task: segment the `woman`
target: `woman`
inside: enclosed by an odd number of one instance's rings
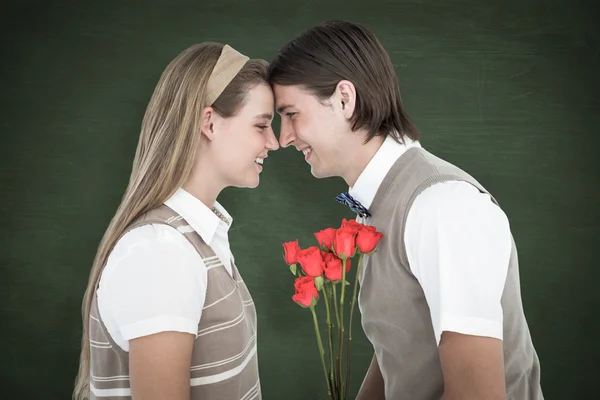
[[[257,187],[266,152],[279,148],[271,127],[274,105],[273,94],[266,81],[267,63],[261,60],[250,60],[230,47],[214,43],[202,43],[186,49],[171,62],[161,76],[144,116],[130,181],[122,201],[101,242],[92,268],[83,306],[84,325],[80,366],[74,394],[76,399],[261,399],[256,352],[256,314],[251,297],[233,261],[227,235],[232,218],[215,199],[225,187]]]

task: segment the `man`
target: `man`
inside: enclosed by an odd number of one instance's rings
[[[333,21],[313,27],[282,47],[270,66],[270,81],[274,88],[277,110],[281,117],[280,143],[283,148],[292,145],[302,152],[315,178],[341,176],[351,188],[344,200],[360,213],[359,221],[376,226],[385,235],[376,253],[364,259],[361,271],[359,301],[364,331],[374,348],[374,355],[358,395],[359,400],[438,399],[542,399],[539,361],[530,336],[521,301],[517,255],[508,220],[492,196],[469,174],[431,154],[420,145],[418,132],[403,108],[396,75],[388,55],[374,35],[363,27],[349,22]],[[355,202],[368,211],[363,214]]]

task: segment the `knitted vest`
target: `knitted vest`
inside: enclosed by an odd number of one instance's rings
[[[206,297],[193,349],[190,370],[191,374],[190,387],[191,399],[206,399],[239,400],[261,399],[261,395],[256,348],[257,339],[256,312],[252,298],[236,266],[232,263],[233,275],[230,275],[213,251],[182,217],[164,204],[140,217],[129,226],[127,231],[146,224],[166,224],[178,230],[195,248],[203,260],[207,270],[208,283]],[[91,353],[91,374],[90,387],[92,400],[120,400],[131,399],[128,353],[122,350],[111,338],[99,314],[96,295],[94,291],[89,325]]]
[[[411,148],[400,156],[384,179],[369,209],[373,216],[369,222],[385,235],[373,255],[364,257],[359,277],[360,289],[358,300],[362,316],[362,324],[366,335],[372,344],[385,382],[385,398],[389,400],[439,400],[445,390],[438,350],[427,302],[421,286],[411,271],[407,258],[404,240],[405,222],[413,201],[423,190],[436,183],[446,181],[464,181],[489,194],[475,179],[460,169],[420,148]],[[503,339],[506,385],[508,399],[522,400],[543,399],[540,383],[540,366],[523,311],[520,290],[518,260],[514,239],[501,304],[503,312]]]

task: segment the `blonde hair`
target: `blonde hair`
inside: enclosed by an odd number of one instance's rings
[[[209,105],[207,85],[216,65],[224,49],[224,44],[205,42],[187,48],[171,61],[162,74],[147,107],[142,123],[140,135],[129,182],[121,202],[100,243],[91,269],[82,305],[83,329],[79,369],[73,394],[74,400],[90,399],[90,364],[89,319],[92,299],[103,267],[110,253],[127,228],[136,218],[163,203],[187,180],[193,165],[200,138],[199,130],[202,108],[212,106],[214,110],[225,118],[234,116],[243,105],[246,92],[259,84],[267,84],[267,62],[263,60],[248,60],[213,103]]]

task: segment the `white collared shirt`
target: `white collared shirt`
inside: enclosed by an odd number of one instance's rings
[[[196,334],[205,299],[207,286],[207,274],[205,266],[200,256],[188,240],[174,228],[161,224],[152,224],[133,229],[120,239],[111,253],[100,279],[98,294],[99,312],[112,339],[125,351],[129,350],[128,340],[164,331],[178,331]],[[165,204],[181,215],[213,250],[231,274],[231,255],[228,232],[232,219],[228,212],[216,201],[214,207],[225,216],[229,223],[225,223],[198,199],[183,189],[179,189]]]
[[[466,334],[491,337],[502,339],[502,311],[500,303],[508,267],[512,243],[509,222],[503,211],[491,201],[490,195],[482,193],[469,183],[458,181],[436,183],[423,191],[415,200],[407,217],[404,237],[410,268],[422,287],[429,306],[436,339],[439,344],[442,331],[451,331]],[[414,142],[407,138],[404,146],[388,137],[349,191],[350,195],[369,208],[380,185],[394,163],[409,147],[420,147],[419,142]]]

